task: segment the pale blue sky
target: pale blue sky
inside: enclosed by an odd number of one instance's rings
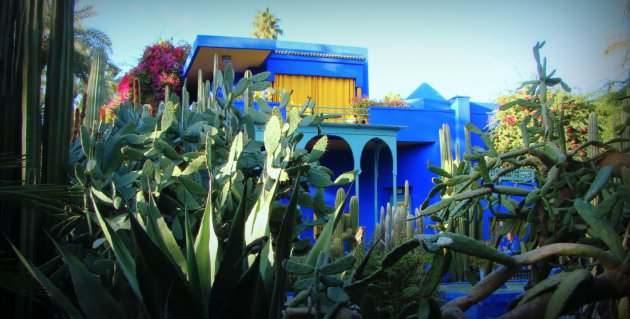
[[[201,1],[195,0],[165,1],[83,0],[77,6],[93,5],[98,15],[85,21],[88,26],[97,28],[107,33],[113,40],[113,61],[125,70],[135,65],[145,46],[161,38],[192,43],[198,34],[248,37],[252,31],[251,22],[257,10],[264,10],[266,6],[281,19],[280,25],[285,32],[282,40],[366,47],[368,51],[369,75],[371,98],[381,98],[390,91],[399,92],[404,98],[423,82],[429,83],[447,99],[457,95],[469,96],[476,101],[491,101],[500,93],[516,88],[520,81],[531,79],[535,71],[531,49],[538,40],[548,41],[542,52],[549,59],[549,67],[558,69],[557,74],[578,92],[587,93],[602,87],[607,81],[625,78],[620,66],[621,54],[605,57],[603,53],[606,47],[621,35],[627,22],[623,15],[624,0],[541,0],[531,1],[485,0],[472,1],[458,0],[406,0],[402,1],[308,0],[273,1],[267,0]]]

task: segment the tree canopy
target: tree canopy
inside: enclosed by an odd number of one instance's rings
[[[281,28],[279,24],[281,20],[269,11],[269,6],[263,11],[258,11],[254,18],[252,25],[254,29],[252,36],[260,39],[277,39],[279,35],[283,35],[284,32]]]

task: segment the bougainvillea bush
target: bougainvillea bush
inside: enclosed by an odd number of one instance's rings
[[[534,116],[537,110],[527,105],[535,103],[527,93],[528,89],[526,88],[512,93],[500,96],[494,101],[501,106],[514,101],[522,101],[507,110],[497,110],[489,124],[491,136],[495,145],[497,151],[503,152],[523,147],[523,143],[520,126],[519,126],[527,116],[531,117],[528,126],[542,126],[542,115]],[[559,90],[553,89],[548,93],[552,102],[550,109],[551,115],[560,118],[562,112],[562,118],[566,124],[564,133],[566,140],[567,151],[571,151],[579,145],[587,141],[588,116],[590,112],[595,111],[595,106],[584,96],[569,93]],[[580,154],[584,155],[584,151],[580,149]]]
[[[143,54],[137,66],[133,68],[126,74],[122,78],[117,86],[116,95],[107,105],[105,109],[112,109],[120,106],[120,104],[132,98],[133,83],[137,78],[140,88],[140,104],[150,104],[155,110],[164,97],[165,88],[168,87],[171,92],[176,94],[181,91],[183,83],[182,75],[183,65],[191,47],[187,44],[175,46],[169,41],[161,40],[156,43],[146,47]]]

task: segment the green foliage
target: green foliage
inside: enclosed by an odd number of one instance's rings
[[[426,252],[421,249],[416,249],[406,254],[391,267],[384,271],[383,275],[376,280],[373,284],[378,285],[382,293],[376,293],[375,305],[379,310],[388,312],[392,318],[396,318],[408,304],[418,301],[419,297],[431,297],[435,292],[435,286],[430,292],[428,296],[421,296],[421,285],[426,274],[422,266],[431,261],[432,254]],[[366,272],[371,273],[376,272],[383,260],[388,255],[382,252],[372,253],[372,255],[367,265]],[[435,278],[442,278],[439,274]]]
[[[596,107],[595,113],[596,112],[601,129],[601,140],[605,141],[609,140],[617,136],[614,130],[618,130],[620,126],[623,127],[623,118],[619,116],[625,99],[627,95],[626,89],[627,87],[627,81],[624,83],[610,83],[603,88],[597,93],[593,100]]]
[[[594,282],[601,280],[622,290],[630,288],[612,277],[627,276],[628,244],[622,239],[629,226],[627,186],[630,181],[630,155],[615,151],[614,142],[604,143],[598,140],[580,144],[586,137],[568,134],[570,128],[586,128],[589,108],[574,109],[578,104],[563,93],[549,91],[555,85],[568,88],[561,79],[552,77],[555,71],[547,72],[545,59],[541,59],[539,51],[545,43],[539,43],[533,48],[538,71],[538,79],[523,83],[530,89],[526,94],[523,90],[517,100],[503,104],[500,116],[515,115],[525,108],[530,112],[509,125],[520,128],[520,147],[510,149],[485,141],[487,149],[467,145],[463,162],[443,169],[434,180],[436,185],[421,207],[420,215],[429,216],[436,221],[440,233],[434,236],[415,236],[427,251],[441,253],[443,249],[505,265],[474,287],[468,296],[451,301],[442,307],[442,314],[461,313],[499,287],[524,265],[532,265],[532,291],[512,310],[515,315],[528,316],[538,312],[550,318],[568,313],[591,301],[612,298],[611,302],[619,303],[624,294],[614,293],[607,289],[598,289]],[[531,235],[524,243],[527,252],[515,257],[504,255],[475,239],[474,231],[466,227],[475,216],[470,212],[481,212],[486,209],[505,223],[502,232],[510,231],[523,237],[528,229]],[[530,190],[496,184],[502,176],[520,168],[534,169],[539,183]],[[600,265],[583,263],[567,274],[564,281],[549,281],[549,272],[552,267],[559,266],[561,255],[592,257]],[[590,145],[596,147],[600,154],[587,158],[584,151]],[[551,298],[541,303],[542,291],[551,292]],[[430,205],[430,199],[440,193],[442,200]],[[471,126],[467,134],[482,132]],[[428,314],[422,305],[418,313]],[[458,263],[456,254],[451,263]],[[592,304],[583,309],[594,309]],[[625,315],[621,307],[618,314]]]
[[[279,35],[283,35],[284,32],[281,28],[279,24],[281,20],[269,11],[269,6],[263,11],[257,11],[257,12],[252,23],[254,30],[250,36],[261,39],[277,39]]]
[[[311,152],[295,147],[300,137],[296,127],[321,124],[324,120],[315,115],[291,114],[287,123],[280,117],[278,109],[249,109],[245,115],[233,107],[234,100],[249,90],[268,86],[267,73],[246,78],[232,91],[233,70],[229,65],[225,72],[218,71],[212,86],[228,92],[224,98],[211,97],[184,107],[178,99],[167,91],[158,115],[148,115],[143,109],[126,103],[116,110],[115,122],[101,124],[92,130],[82,127],[81,136],[71,148],[72,181],[83,190],[83,218],[76,218],[54,234],[63,239],[58,246],[73,276],[51,281],[41,275],[35,276],[44,285],[68,285],[71,277],[76,289],[63,292],[55,301],[79,299],[80,316],[94,317],[93,311],[109,300],[115,300],[126,314],[132,316],[175,316],[219,318],[238,316],[278,318],[284,303],[287,274],[279,265],[291,257],[295,245],[304,245],[295,239],[306,227],[297,204],[299,198],[312,202],[308,177],[317,172],[319,186],[333,185],[326,170],[318,165],[317,156],[325,150],[326,144]],[[109,265],[100,273],[103,282],[83,281],[85,285],[77,286],[79,276],[95,273],[96,262]],[[266,122],[263,143],[254,140],[253,118]],[[329,295],[338,302],[345,300],[343,290],[331,288]],[[330,237],[319,239],[318,255],[329,248]],[[87,294],[83,291],[91,284],[102,296]],[[322,273],[333,274],[341,266],[323,267]],[[64,265],[57,260],[50,265],[63,273]],[[353,180],[352,174],[345,174],[337,185]],[[322,217],[329,220],[330,234],[338,218]],[[288,205],[279,204],[278,200],[291,197]],[[239,304],[243,295],[249,296],[247,302]],[[210,83],[200,89],[209,93]],[[343,271],[352,266],[342,262]],[[89,268],[81,269],[81,259]],[[65,310],[75,307],[72,300]]]
[[[490,135],[498,152],[505,152],[523,147],[522,131],[519,124],[524,123],[525,127],[531,128],[542,126],[542,112],[535,106],[540,103],[539,99],[528,94],[529,88],[524,88],[515,92],[498,97],[495,102],[503,106],[510,103],[510,107],[506,109],[502,108],[495,113],[490,124]],[[583,143],[587,141],[588,114],[596,110],[596,106],[586,96],[565,92],[561,90],[549,90],[547,99],[552,103],[548,106],[551,117],[562,118],[564,123],[562,135],[566,142],[566,150],[570,152]],[[529,137],[529,143],[536,143],[542,140]],[[579,154],[586,155],[585,150],[581,150]],[[603,141],[607,139],[603,136]]]

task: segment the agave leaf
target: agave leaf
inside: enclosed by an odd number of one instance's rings
[[[214,280],[218,265],[217,261],[219,250],[218,239],[214,227],[212,191],[212,183],[210,181],[208,193],[203,215],[201,221],[195,242],[195,254],[197,258],[202,293],[202,300],[207,300],[210,294],[211,287]],[[212,151],[208,150],[209,154]],[[211,161],[206,162],[211,164]],[[211,175],[210,180],[213,180]]]
[[[113,229],[108,222],[104,219],[97,206],[93,198],[92,199],[92,204],[100,226],[109,244],[113,251],[117,261],[121,268],[123,273],[137,298],[141,301],[143,299],[140,290],[136,273],[136,266],[132,255],[124,242]]]
[[[148,208],[149,214],[148,223],[149,225],[155,223],[155,225],[159,238],[155,243],[166,249],[166,250],[172,259],[180,268],[184,275],[186,275],[187,271],[186,259],[177,242],[171,230],[166,223],[155,202],[152,196],[149,199]]]
[[[179,175],[178,180],[186,189],[188,191],[192,194],[198,196],[206,196],[208,192],[204,187],[199,184],[194,180],[188,176]]]
[[[240,202],[232,222],[227,242],[227,246],[224,251],[211,291],[209,308],[211,317],[213,317],[225,303],[229,295],[226,294],[227,291],[232,291],[245,271],[245,267],[242,254],[244,246],[244,227],[247,210],[247,191],[251,186],[251,181],[248,180],[248,184],[244,190],[242,199]]]
[[[196,295],[202,296],[201,281],[200,283],[198,264],[197,258],[195,254],[193,237],[190,222],[189,214],[187,210],[185,210],[184,215],[185,240],[186,244],[186,253],[187,275],[187,279],[190,284],[193,291]],[[206,299],[200,299],[203,301]]]
[[[9,239],[9,243],[17,256],[31,274],[45,289],[50,298],[54,301],[72,318],[84,318],[84,316],[66,296],[33,264],[20,253],[20,252]]]
[[[100,283],[96,278],[84,265],[80,260],[64,247],[59,245],[55,240],[51,239],[65,260],[71,275],[74,288],[80,305],[87,317],[92,318],[100,318],[104,319],[113,318],[120,318],[124,317],[124,313],[117,302],[111,295]]]
[[[182,175],[189,175],[198,172],[201,167],[205,166],[205,162],[206,160],[205,155],[201,155],[192,160],[186,168],[182,173]]]
[[[261,271],[260,266],[264,252],[260,252],[254,259],[251,266],[245,272],[227,298],[215,318],[250,318],[254,319],[261,318],[267,318],[268,310],[268,301],[266,296],[264,283],[260,275]]]
[[[159,318],[163,316],[174,317],[201,318],[203,312],[199,297],[192,292],[178,267],[166,253],[147,234],[134,216],[130,214],[130,218],[133,235],[138,246],[136,260],[138,279],[143,295],[145,304],[150,315],[155,318]]]
[[[280,312],[284,303],[286,297],[285,290],[287,279],[287,274],[284,268],[279,266],[286,260],[288,261],[291,253],[292,244],[294,236],[294,229],[295,219],[297,212],[297,206],[300,190],[300,185],[299,183],[302,172],[298,170],[289,203],[284,213],[281,225],[276,242],[274,263],[275,267],[273,292],[271,297],[270,318],[279,317]]]
[[[271,185],[266,185],[259,195],[258,199],[252,208],[250,213],[247,218],[245,232],[245,242],[247,246],[255,240],[268,235],[269,231],[269,227],[268,222],[271,209],[271,205],[273,201],[278,183],[278,178],[270,182],[269,180],[265,183],[271,183]],[[253,260],[254,259],[250,259],[250,265]]]

